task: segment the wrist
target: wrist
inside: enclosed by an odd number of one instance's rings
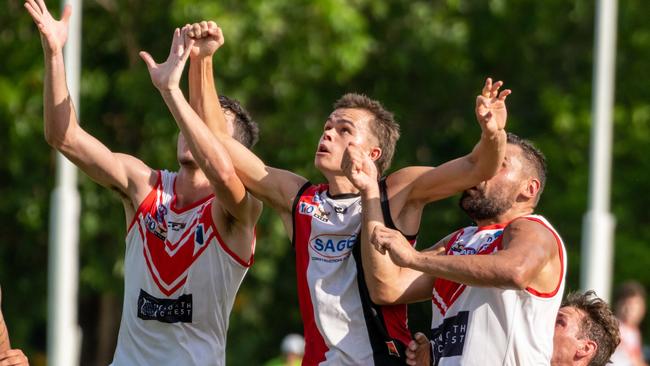
[[[481,139],[484,140],[498,140],[502,138],[507,136],[504,128],[498,128],[500,129],[492,130],[483,130],[481,134]]]
[[[363,199],[378,199],[380,198],[380,194],[379,187],[375,184],[367,187],[363,187],[360,191],[361,195]]]
[[[158,87],[159,92],[164,96],[172,96],[179,93],[182,94],[182,91],[181,91],[179,86],[177,85],[175,86],[170,86]]]

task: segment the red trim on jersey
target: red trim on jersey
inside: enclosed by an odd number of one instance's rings
[[[152,189],[145,198],[140,204],[136,210],[126,231],[127,236],[133,226],[138,220],[139,214],[145,212],[145,207],[149,207],[155,203],[157,196],[157,192],[162,189],[162,181],[161,172],[157,170],[157,180]]]
[[[483,226],[480,226],[477,228],[477,232],[485,230],[487,230],[502,229],[506,227],[509,223],[510,222],[506,223],[500,223]]]
[[[247,262],[245,261],[230,248],[225,242],[222,238],[215,224],[212,216],[212,212],[211,208],[214,200],[205,207],[205,215],[206,219],[210,222],[216,237],[217,241],[220,245],[223,250],[238,263],[244,267],[249,268],[254,262],[254,255],[256,239],[256,231],[253,227],[253,239],[251,245],[251,255]]]
[[[311,216],[300,214],[299,209],[300,202],[304,201],[310,204],[313,204],[311,197],[318,192],[322,185],[308,187],[298,201],[293,209],[294,213],[294,236],[295,240],[294,244],[296,255],[296,267],[298,294],[300,309],[303,321],[305,344],[305,350],[302,362],[303,366],[314,366],[325,360],[325,353],[329,350],[316,325],[309,286],[306,276],[309,263],[309,254],[308,245],[311,232]]]
[[[558,292],[561,286],[564,274],[564,255],[562,247],[561,241],[557,233],[545,223],[541,220],[535,217],[524,216],[522,218],[539,223],[550,231],[553,235],[556,241],[557,246],[558,250],[561,267],[560,268],[560,277],[557,285],[555,289],[551,292],[546,293],[542,292],[536,290],[531,287],[526,287],[526,291],[536,296],[544,298],[550,298],[555,296]]]

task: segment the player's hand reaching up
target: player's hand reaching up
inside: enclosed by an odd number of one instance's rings
[[[477,119],[483,132],[492,134],[504,129],[506,124],[507,116],[507,111],[505,101],[507,96],[511,94],[511,90],[507,89],[499,92],[500,87],[504,84],[501,80],[493,84],[492,78],[487,78],[481,93],[477,98],[475,111]]]
[[[394,263],[401,267],[410,267],[413,263],[418,253],[400,232],[396,230],[390,229],[382,225],[377,225],[374,229],[371,238],[371,242],[375,247],[379,251],[383,254],[387,252]]]
[[[378,175],[376,166],[372,160],[363,150],[360,146],[353,142],[348,145],[345,151],[342,159],[341,168],[347,177],[357,189],[363,192],[378,186],[377,179],[378,179],[377,174]]]
[[[169,55],[166,61],[161,64],[157,64],[148,52],[142,51],[139,54],[147,66],[153,83],[157,89],[161,91],[166,90],[179,89],[179,85],[183,70],[194,43],[193,39],[186,37],[189,30],[189,25],[180,29],[176,28],[174,32],[172,44]]]
[[[72,13],[72,9],[70,5],[66,5],[62,15],[61,20],[54,19],[47,8],[43,0],[26,0],[24,6],[31,16],[34,22],[37,26],[40,32],[42,45],[45,53],[51,55],[56,55],[61,53],[67,40],[69,24],[69,20]]]
[[[413,366],[431,366],[431,345],[427,337],[423,333],[419,332],[414,335],[414,339],[409,343],[406,350],[407,364]]]
[[[189,25],[189,30],[187,34],[188,37],[195,40],[194,46],[191,49],[190,58],[197,58],[210,57],[224,44],[225,40],[221,29],[214,21],[202,21],[200,22]]]

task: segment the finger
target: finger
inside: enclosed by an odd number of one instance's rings
[[[170,50],[170,56],[175,55],[181,56],[182,52],[183,41],[181,37],[181,32],[179,28],[175,28],[173,35],[172,44]]]
[[[66,4],[63,10],[61,21],[67,24],[69,23],[69,20],[72,14],[72,7],[70,4]]]
[[[488,77],[485,82],[484,86],[481,93],[484,97],[489,97],[490,92],[492,85],[492,79]]]
[[[43,0],[36,0],[36,1],[41,12],[41,13],[46,14],[44,13],[48,12],[47,6],[45,4]]]
[[[210,21],[207,22],[208,30],[211,31],[217,28],[219,26],[216,23],[216,22],[210,20]]]
[[[490,121],[493,115],[491,111],[490,111],[485,114],[486,115],[481,116],[481,122],[486,123]]]
[[[503,84],[503,82],[501,81],[496,81],[498,82],[494,83],[490,91],[490,97],[493,98],[497,97],[498,91],[498,90]]]
[[[194,33],[193,38],[201,39],[201,28],[200,24],[196,23],[195,23],[191,25],[191,28],[193,35]]]
[[[181,62],[185,62],[189,56],[191,52],[191,50],[195,42],[195,40],[194,39],[190,39],[184,50],[181,60],[183,61]]]
[[[34,7],[37,5],[32,5],[33,1],[29,1],[25,3],[24,2],[24,6],[31,16],[33,20],[38,25],[41,21],[41,15]]]
[[[152,69],[156,67],[156,63],[155,62],[149,53],[145,52],[146,51],[141,51],[140,53],[139,51],[139,56],[142,58],[146,65],[148,69]]]
[[[208,25],[207,21],[202,21],[199,23],[201,30],[201,37],[204,37],[208,35]]]
[[[501,91],[501,92],[498,97],[499,100],[501,101],[505,101],[507,96],[511,94],[513,92],[509,89],[508,89]]]
[[[429,343],[427,336],[420,332],[417,332],[414,337],[415,341],[416,342],[421,345]]]

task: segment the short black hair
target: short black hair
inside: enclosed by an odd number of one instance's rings
[[[233,113],[235,117],[234,126],[234,133],[233,137],[249,149],[256,144],[259,138],[259,129],[257,123],[252,118],[246,109],[236,100],[220,94],[219,101],[223,110],[227,110]]]
[[[537,194],[536,201],[538,201],[545,187],[547,174],[547,168],[546,159],[543,153],[528,140],[522,138],[515,134],[508,132],[507,135],[507,143],[520,147],[523,153],[523,155],[530,167],[537,176],[540,182],[540,188]]]

